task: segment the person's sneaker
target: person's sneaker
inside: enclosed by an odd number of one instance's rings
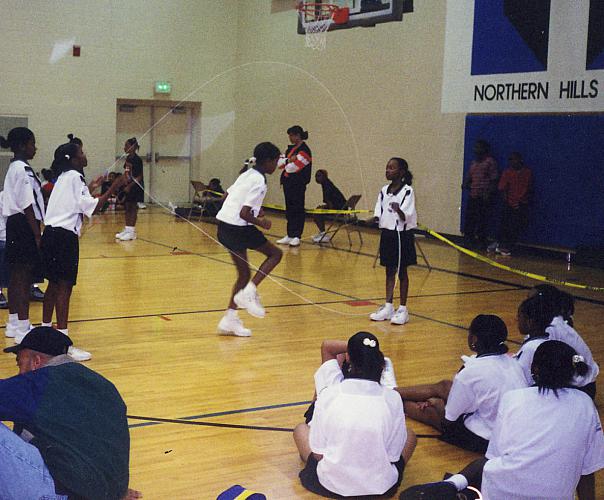
[[[326,232],[320,232],[311,238],[314,243],[320,243],[330,241],[331,237],[330,235],[325,233]]]
[[[218,325],[218,330],[220,334],[227,335],[232,335],[242,337],[247,337],[251,336],[251,330],[244,327],[242,321],[236,314],[231,316],[230,317],[228,313],[223,316]]]
[[[116,239],[120,239],[126,232],[126,230],[125,229],[120,232],[116,233],[115,236]]]
[[[402,492],[399,498],[401,500],[457,500],[458,492],[456,488],[451,482],[443,481],[440,482],[423,484],[410,487]]]
[[[31,285],[30,292],[30,299],[34,301],[36,301],[43,302],[45,294],[44,293],[39,287],[35,285]]]
[[[499,254],[503,256],[509,256],[511,255],[511,251],[510,250],[506,248],[502,248],[498,247],[496,251]]]
[[[293,238],[292,237],[289,243],[290,246],[295,247],[300,246],[301,241],[300,238],[296,237]]]
[[[7,309],[8,307],[8,303],[7,299],[1,291],[0,292],[0,309]]]
[[[380,384],[386,387],[391,388],[397,387],[397,382],[396,380],[392,362],[390,358],[384,356],[384,368],[381,375]]]
[[[396,311],[393,315],[391,319],[391,324],[399,325],[403,325],[409,321],[409,316],[408,311],[406,307],[401,305]]]
[[[289,245],[292,240],[293,239],[288,236],[286,236],[276,241],[277,244],[288,245]]]
[[[92,357],[91,353],[88,352],[82,349],[72,346],[71,345],[68,349],[68,355],[77,361],[87,361],[91,359]]]
[[[14,333],[14,340],[15,344],[20,344],[23,339],[29,332],[33,327],[30,322],[29,324],[26,328],[22,329],[18,327],[15,328]]]
[[[125,231],[125,232],[117,238],[121,241],[127,241],[136,240],[137,238],[136,232],[130,231]]]
[[[496,252],[497,249],[499,245],[498,242],[493,242],[487,246],[487,252],[491,253]]]
[[[382,321],[389,320],[393,317],[394,313],[393,305],[390,303],[386,303],[380,307],[376,312],[370,314],[370,319],[374,321]]]
[[[248,313],[257,318],[264,318],[266,313],[264,308],[260,302],[260,298],[254,285],[250,282],[247,286],[234,295],[234,301],[237,306],[241,308],[246,309]]]
[[[139,202],[138,201],[137,205],[139,209],[146,209],[147,207],[147,205],[145,203]]]
[[[6,325],[5,332],[5,336],[8,338],[15,338],[18,328],[15,324],[7,323]]]

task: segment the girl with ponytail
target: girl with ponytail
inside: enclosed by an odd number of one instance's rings
[[[315,374],[316,398],[314,411],[310,424],[300,423],[294,431],[294,439],[301,457],[306,464],[299,475],[302,485],[311,492],[328,498],[353,497],[370,495],[374,498],[388,498],[394,495],[402,480],[405,465],[410,459],[416,444],[416,435],[406,428],[402,402],[397,393],[380,382],[385,365],[385,358],[380,349],[378,339],[370,333],[361,331],[352,336],[348,341],[324,341],[321,350],[323,363]],[[339,357],[343,362],[340,367]]]

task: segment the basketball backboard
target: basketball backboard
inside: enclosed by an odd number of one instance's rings
[[[308,0],[318,4],[334,4],[340,7],[347,7],[349,11],[348,21],[341,24],[334,23],[330,25],[329,31],[358,27],[371,27],[377,24],[389,22],[402,21],[404,12],[413,12],[413,0]],[[298,34],[306,34],[304,15],[298,15]]]

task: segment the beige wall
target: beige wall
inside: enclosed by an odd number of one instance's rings
[[[92,174],[103,172],[112,161],[115,145],[115,99],[153,99],[153,81],[165,78],[173,83],[172,100],[202,101],[202,156],[200,169],[192,177],[221,177],[226,186],[234,180],[242,161],[259,141],[270,140],[284,148],[287,143],[286,128],[297,123],[308,129],[316,168],[326,168],[345,194],[363,193],[362,206],[372,208],[378,188],[385,183],[384,168],[388,158],[397,154],[407,159],[415,176],[420,221],[441,231],[458,232],[463,136],[463,116],[440,114],[445,14],[445,0],[416,0],[414,13],[406,14],[403,22],[329,33],[327,50],[318,53],[304,47],[304,37],[296,34],[296,16],[293,10],[280,10],[269,0],[71,0],[33,0],[26,3],[15,0],[0,0],[0,31],[2,38],[0,85],[0,113],[27,114],[41,149],[33,163],[37,169],[49,165],[53,149],[72,131],[84,139]],[[52,48],[61,41],[82,45],[82,57],[73,59],[70,53],[51,64]],[[270,183],[268,201],[283,203],[276,174]],[[320,187],[313,183],[308,190],[307,206],[320,202]],[[280,0],[279,6],[294,4]]]
[[[217,73],[233,65],[236,54],[236,19],[230,14],[239,0],[129,0],[125,1],[111,0],[0,0],[0,31],[2,39],[0,54],[0,113],[25,114],[29,116],[29,123],[37,138],[39,152],[32,164],[37,170],[50,165],[54,148],[66,140],[66,133],[73,132],[83,139],[89,159],[89,175],[102,172],[113,162],[115,146],[116,98],[153,99],[153,85],[155,80],[170,80],[173,86],[171,100],[203,101],[203,131],[214,140],[204,144],[203,164],[232,163],[234,128],[232,121],[213,134],[213,117],[233,113],[233,75],[229,74],[216,83],[200,87]],[[52,48],[64,41],[69,50],[66,56],[51,63]],[[81,58],[71,57],[72,43],[81,45]]]
[[[446,8],[444,0],[415,0],[415,12],[405,15],[403,23],[378,24],[375,28],[359,28],[328,33],[328,44],[325,52],[315,52],[304,47],[304,37],[296,34],[296,17],[293,11],[270,13],[269,1],[250,0],[240,3],[242,12],[239,18],[239,62],[274,61],[274,64],[257,64],[242,68],[237,85],[236,157],[244,157],[260,140],[272,140],[283,148],[287,143],[286,129],[293,124],[300,124],[310,131],[309,144],[313,151],[314,167],[328,169],[332,178],[345,194],[363,193],[363,206],[372,208],[379,189],[385,182],[384,173],[386,161],[392,156],[401,156],[407,159],[414,174],[420,222],[440,230],[458,234],[463,140],[463,115],[443,115],[440,110]],[[272,202],[283,202],[277,179],[272,179],[268,197]],[[307,194],[307,206],[320,201],[320,186],[312,183]]]

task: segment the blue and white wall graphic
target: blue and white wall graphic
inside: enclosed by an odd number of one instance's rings
[[[442,103],[442,112],[513,112],[604,111],[604,0],[447,0],[447,15]]]

